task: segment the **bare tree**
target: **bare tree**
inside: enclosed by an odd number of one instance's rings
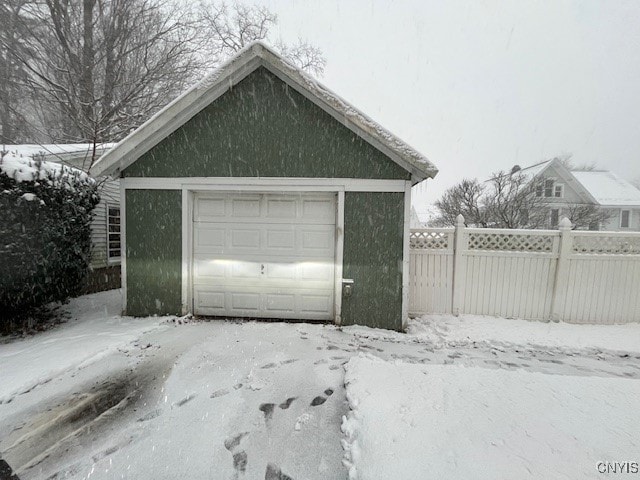
[[[28,0],[5,0],[0,3],[0,16],[3,20],[0,30],[0,143],[17,143],[27,140],[29,133],[29,125],[25,118],[25,95],[21,86],[24,82],[26,75],[25,69],[16,57],[15,52],[19,52],[24,55],[28,53],[30,47],[23,41],[24,33],[23,25],[24,7]]]
[[[326,64],[326,60],[323,55],[321,50],[302,39],[298,39],[297,43],[291,45],[287,45],[280,41],[276,45],[276,47],[284,57],[290,60],[296,66],[317,76],[322,76]]]
[[[576,204],[570,205],[553,203],[539,193],[540,180],[527,177],[514,169],[511,173],[500,172],[495,173],[490,180],[480,184],[477,180],[464,180],[459,184],[447,190],[441,199],[435,203],[440,215],[434,223],[449,226],[454,225],[457,215],[462,214],[467,224],[480,227],[507,228],[511,229],[524,228],[548,228],[550,224],[550,209],[561,209],[563,216],[567,216],[575,228],[586,229],[600,224],[610,218],[609,212],[602,210],[599,206],[590,204]]]
[[[274,42],[271,34],[278,21],[277,15],[264,6],[251,6],[239,3],[235,3],[230,6],[225,3],[215,3],[203,0],[200,4],[200,13],[204,38],[207,43],[210,61],[214,64],[240,50],[253,41],[269,41],[286,58],[298,67],[319,76],[324,72],[326,61],[320,49],[302,39],[298,39],[297,43],[289,45],[279,40]]]
[[[482,184],[476,179],[464,179],[462,182],[446,190],[441,199],[435,202],[435,205],[438,210],[439,214],[432,223],[440,225],[455,225],[457,216],[462,213],[467,224],[480,227],[487,227],[487,222],[486,213],[483,208],[482,203],[483,196],[487,185]]]
[[[195,23],[191,13],[161,0],[84,0],[71,2],[67,0],[29,0],[25,5],[26,13],[25,17],[35,21],[22,23],[32,50],[28,52],[13,50],[13,55],[28,73],[27,85],[32,93],[39,101],[43,121],[48,125],[50,140],[96,142],[117,140],[137,126],[184,88],[186,82],[199,74],[201,66],[195,53],[197,49]]]
[[[613,213],[610,211],[602,209],[598,206],[591,204],[572,204],[562,206],[562,214],[570,220],[573,226],[573,229],[584,229],[597,230],[601,224],[612,218]]]
[[[595,162],[576,164],[573,159],[573,155],[569,153],[554,157],[561,162],[565,168],[571,171],[596,171],[598,168]]]
[[[499,228],[543,228],[548,222],[549,209],[545,204],[543,198],[538,196],[536,192],[537,182],[531,180],[526,176],[518,172],[512,173],[501,172],[494,173],[491,179],[487,182],[489,186],[487,195],[483,199],[482,209],[486,212],[489,225]]]

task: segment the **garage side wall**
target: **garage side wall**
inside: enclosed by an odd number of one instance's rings
[[[343,264],[343,277],[354,280],[352,296],[342,298],[342,325],[355,324],[402,331],[402,281],[404,218],[404,193],[345,192],[345,227]]]
[[[127,299],[126,314],[136,316],[146,316],[156,314],[181,314],[181,271],[182,259],[181,234],[182,225],[181,190],[126,190],[126,267]]]

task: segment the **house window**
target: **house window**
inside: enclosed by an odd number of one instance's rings
[[[121,233],[120,212],[120,208],[116,206],[107,205],[107,255],[109,261],[121,259]]]
[[[620,225],[621,228],[629,228],[630,224],[630,210],[621,210]]]
[[[544,197],[551,197],[553,196],[554,186],[554,180],[552,179],[546,179],[544,183]]]
[[[557,228],[559,224],[559,209],[551,209],[550,212],[550,224],[551,228]]]
[[[555,184],[554,189],[554,197],[558,198],[562,198],[563,196],[563,185],[561,184]]]

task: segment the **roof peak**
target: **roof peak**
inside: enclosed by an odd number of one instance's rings
[[[329,113],[332,117],[386,155],[410,173],[415,183],[437,174],[438,169],[424,156],[319,82],[309,74],[303,71],[262,41],[256,41],[248,44],[201,81],[176,98],[101,157],[92,168],[92,173],[98,176],[122,171],[160,142],[250,74],[262,65],[319,107]]]

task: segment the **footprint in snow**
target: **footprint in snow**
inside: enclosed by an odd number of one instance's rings
[[[227,450],[232,453],[233,466],[236,471],[236,478],[238,478],[238,474],[243,474],[245,473],[248,461],[248,454],[243,450],[238,450],[241,441],[249,432],[242,432],[225,440],[224,445]]]
[[[267,423],[272,419],[275,408],[275,403],[263,403],[259,406],[259,410],[264,413],[265,421]],[[298,397],[290,397],[278,405],[279,409],[285,410],[289,408],[293,402]]]
[[[331,389],[329,388],[324,391],[324,397],[323,395],[317,396],[313,399],[310,405],[313,406],[317,406],[321,405],[325,403],[329,396],[330,396],[335,392]]]
[[[266,422],[270,421],[273,415],[275,404],[273,403],[264,403],[259,406],[259,410],[263,412],[264,413],[265,421]]]
[[[146,414],[137,420],[139,422],[145,422],[153,419],[156,418],[161,415],[162,411],[160,409],[156,409]]]
[[[182,399],[175,404],[175,406],[180,407],[181,407],[195,398],[196,394],[192,394]]]
[[[279,467],[275,464],[269,463],[267,466],[265,474],[265,480],[293,480],[293,478],[283,473]]]
[[[212,393],[211,392],[210,398],[217,398],[228,394],[229,392],[226,388],[222,388],[222,389],[217,390]]]
[[[289,408],[294,400],[296,400],[297,397],[292,397],[288,398],[283,402],[279,405],[280,410],[281,409],[285,409],[285,410]]]

